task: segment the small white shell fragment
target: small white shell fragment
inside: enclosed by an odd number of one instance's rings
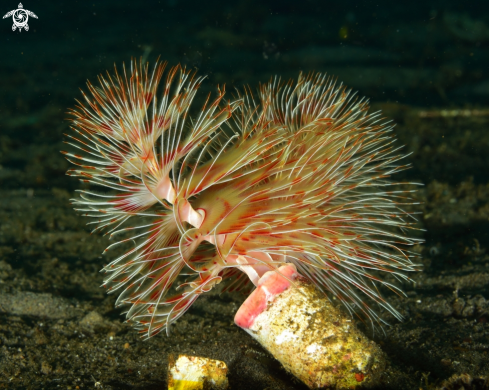
[[[225,390],[228,388],[227,367],[223,361],[215,360],[202,357],[183,355],[179,355],[176,362],[173,356],[169,356],[168,381],[168,390],[204,390],[202,389]]]

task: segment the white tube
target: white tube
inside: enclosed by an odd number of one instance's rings
[[[289,264],[279,268],[279,272],[268,271],[260,280],[257,288],[243,304],[236,314],[235,322],[254,338],[276,358],[289,371],[312,389],[325,387],[337,389],[350,389],[360,385],[368,387],[379,383],[381,373],[385,371],[386,359],[379,347],[356,328],[349,316],[336,307],[310,283],[298,275],[293,265]]]

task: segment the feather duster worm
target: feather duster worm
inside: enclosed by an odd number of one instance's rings
[[[283,83],[275,79],[261,86],[256,97],[247,89],[229,102],[224,102],[224,90],[218,89],[217,97],[208,96],[202,106],[195,109],[194,98],[203,79],[177,65],[165,72],[166,64],[158,63],[151,72],[146,64],[132,62],[129,70],[99,78],[98,88],[88,83],[89,93],[73,112],[73,132],[68,143],[80,150],[80,154],[63,152],[76,167],[67,173],[107,192],[83,190],[74,202],[76,209],[95,219],[95,231],[104,230],[112,237],[124,236],[106,249],[125,242],[132,247],[103,268],[107,274],[104,284],[110,293],[118,292],[117,306],[127,306],[127,319],[148,338],[166,329],[186,311],[198,297],[220,283],[226,292],[261,286],[254,294],[265,291],[265,302],[271,302],[278,293],[307,284],[340,300],[351,313],[361,312],[374,323],[383,323],[369,303],[374,302],[401,320],[401,316],[381,295],[377,286],[385,286],[400,293],[400,289],[381,276],[388,273],[401,280],[408,280],[403,271],[417,270],[406,247],[418,241],[406,235],[415,219],[401,207],[409,202],[406,189],[396,190],[389,177],[408,166],[398,164],[403,157],[390,134],[392,126],[382,120],[379,113],[369,114],[367,100],[359,99],[332,79],[320,74],[300,75],[296,82]],[[258,303],[252,299],[235,320],[241,327],[249,327],[260,312],[252,313]],[[270,270],[281,287],[269,296],[271,286],[264,288],[264,279],[270,279]]]

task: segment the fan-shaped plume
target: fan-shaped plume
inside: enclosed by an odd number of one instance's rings
[[[320,289],[342,300],[351,311],[362,311],[375,322],[381,320],[366,302],[376,302],[399,318],[399,313],[382,298],[377,287],[383,285],[400,292],[399,288],[383,279],[382,274],[388,273],[400,279],[408,279],[402,272],[416,270],[406,246],[418,241],[405,235],[415,220],[402,206],[410,203],[407,189],[393,190],[401,184],[388,182],[390,176],[407,167],[398,163],[403,157],[390,134],[392,126],[382,121],[378,113],[368,114],[368,103],[321,74],[301,75],[297,82],[281,83],[277,78],[260,88],[256,98],[247,90],[230,102],[224,102],[224,90],[218,90],[217,98],[208,97],[202,107],[190,109],[202,80],[178,65],[165,73],[165,64],[157,64],[151,73],[147,65],[132,62],[130,70],[99,78],[99,87],[88,84],[89,93],[73,112],[73,132],[68,143],[81,150],[80,154],[63,152],[78,167],[68,172],[106,192],[82,190],[74,202],[78,210],[94,218],[95,230],[104,230],[112,236],[123,234],[124,238],[114,244],[133,243],[132,248],[103,268],[107,273],[105,284],[110,292],[119,291],[118,305],[128,305],[127,317],[148,337],[157,333],[181,316],[199,296],[221,282],[224,291],[247,289],[265,272],[290,262]]]

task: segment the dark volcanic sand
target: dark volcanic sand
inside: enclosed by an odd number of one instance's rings
[[[243,297],[214,294],[200,298],[187,314],[174,325],[170,338],[163,334],[143,342],[134,330],[125,324],[114,304],[114,296],[107,296],[101,286],[103,275],[98,271],[107,260],[100,255],[109,241],[103,236],[90,234],[85,225],[87,220],[74,213],[69,203],[71,191],[53,186],[51,190],[27,188],[5,189],[0,192],[0,311],[0,388],[77,388],[99,386],[108,389],[153,389],[165,387],[168,353],[186,353],[223,360],[229,366],[229,380],[233,389],[304,389],[277,362],[244,332],[233,324],[233,316]],[[392,322],[385,335],[377,332],[374,336],[393,362],[385,377],[386,388],[409,389],[437,385],[454,374],[487,375],[489,371],[489,302],[485,299],[489,282],[489,256],[486,252],[489,211],[489,185],[475,182],[469,174],[451,182],[447,170],[454,161],[464,160],[475,167],[485,163],[485,154],[462,154],[459,149],[475,150],[489,142],[486,130],[489,117],[463,118],[419,118],[424,112],[408,107],[383,107],[398,121],[397,134],[413,153],[409,159],[417,166],[404,176],[422,177],[427,184],[415,194],[423,203],[421,220],[427,232],[425,245],[415,248],[422,253],[423,272],[412,275],[417,286],[406,285],[407,299],[385,292],[390,301],[407,319],[401,323]],[[53,147],[41,145],[35,153],[50,155],[52,163],[37,170],[19,170],[11,174],[27,182],[50,179],[46,172],[66,170],[67,164],[56,150],[62,148],[59,142]],[[24,147],[6,149],[12,157],[25,160],[25,166],[36,166],[37,156]],[[4,167],[1,172],[5,175],[11,168]]]

